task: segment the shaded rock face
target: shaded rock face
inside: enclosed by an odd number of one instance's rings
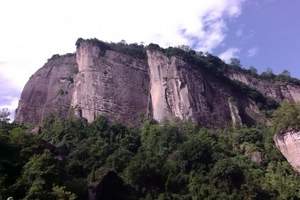
[[[77,66],[76,61],[75,54],[69,54],[62,56],[54,56],[40,69],[32,76],[25,86],[22,92],[18,107],[16,111],[16,115],[15,122],[24,122],[28,123],[37,124],[42,120],[48,115],[52,113],[56,114],[60,117],[67,117],[69,113],[71,103],[71,99],[73,92],[74,80],[73,78],[77,71]]]
[[[291,130],[284,133],[276,134],[274,137],[274,141],[277,147],[283,155],[291,165],[297,172],[300,172],[300,131],[295,130]]]
[[[54,114],[62,118],[72,115],[85,119],[89,122],[94,121],[97,116],[104,116],[113,121],[133,126],[140,124],[141,120],[149,117],[159,121],[179,119],[192,121],[207,127],[224,127],[229,125],[238,126],[244,123],[249,124],[260,122],[265,122],[264,116],[258,107],[258,103],[253,100],[231,84],[230,79],[239,80],[247,84],[251,87],[257,86],[257,90],[264,94],[277,100],[288,99],[295,101],[299,100],[300,92],[296,86],[288,85],[286,91],[282,89],[280,94],[275,92],[271,83],[262,83],[243,75],[230,74],[222,77],[218,76],[203,66],[197,66],[179,56],[168,56],[161,50],[148,48],[138,52],[144,56],[136,56],[123,49],[111,48],[109,44],[93,40],[81,40],[76,43],[77,47],[75,54],[69,54],[62,56],[54,56],[40,69],[33,75],[27,83],[22,93],[16,115],[15,121],[35,124],[39,124],[50,114]]]
[[[290,102],[300,102],[300,85],[296,85],[283,83],[278,81],[274,82],[257,78],[248,74],[241,73],[241,72],[234,71],[230,71],[226,74],[230,79],[239,81],[255,89],[260,92],[265,96],[269,97],[277,101],[277,102],[281,102],[284,100],[286,100]]]

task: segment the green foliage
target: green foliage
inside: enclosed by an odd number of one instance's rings
[[[125,40],[123,40],[117,43],[112,43],[114,42],[109,43],[96,39],[92,39],[84,40],[81,38],[79,38],[76,43],[77,49],[85,40],[85,42],[93,44],[97,46],[102,50],[104,51],[108,50],[112,50],[140,59],[145,59],[146,57],[146,52],[143,44],[131,43],[133,44],[127,44]]]
[[[242,66],[240,61],[236,58],[232,58],[230,64],[226,64],[219,58],[208,53],[204,53],[200,51],[196,51],[192,49],[186,45],[181,45],[177,47],[169,47],[165,49],[156,44],[151,43],[147,46],[144,46],[143,43],[138,44],[136,43],[128,44],[124,39],[117,43],[109,42],[111,43],[106,42],[96,39],[90,39],[86,40],[79,38],[76,43],[77,49],[83,42],[90,43],[99,47],[103,51],[100,53],[105,53],[106,50],[111,50],[119,52],[139,59],[147,59],[146,50],[156,51],[160,51],[169,57],[176,56],[174,57],[179,57],[190,64],[192,66],[196,68],[201,69],[213,74],[219,78],[221,78],[228,82],[229,80],[226,76],[226,74],[231,73],[241,72],[244,74],[248,74],[262,80],[267,80],[269,81],[282,83],[283,82],[287,84],[290,83],[300,85],[300,80],[297,79],[290,76],[290,74],[286,69],[278,75],[274,74],[271,68],[267,68],[267,70],[259,75],[256,68],[252,66],[246,69]],[[64,94],[66,93],[59,92],[59,94]]]
[[[284,103],[274,114],[272,127],[241,127],[237,129],[212,130],[202,128],[190,122],[177,122],[161,124],[146,122],[139,128],[128,128],[119,124],[112,124],[102,117],[89,124],[84,121],[72,119],[68,120],[59,120],[53,116],[45,120],[40,135],[32,136],[26,127],[5,122],[0,129],[0,198],[5,199],[12,197],[16,199],[44,199],[48,200],[61,199],[87,199],[89,185],[101,183],[105,174],[105,169],[118,173],[122,179],[117,178],[121,184],[119,188],[109,188],[110,192],[118,195],[118,199],[183,199],[189,200],[204,199],[300,199],[299,190],[300,178],[280,154],[273,143],[273,135],[275,131],[290,128],[297,128],[299,120],[299,105]],[[260,164],[250,160],[252,152],[261,152],[263,160]],[[120,191],[123,187],[128,189]]]
[[[231,58],[230,61],[230,65],[236,66],[237,67],[241,67],[241,63],[239,59],[235,58]]]
[[[274,79],[275,78],[275,74],[273,72],[271,68],[267,68],[265,72],[262,72],[261,76],[264,78],[269,79]]]
[[[256,68],[252,66],[250,66],[249,69],[250,74],[253,74],[251,75],[257,76],[258,72]]]
[[[55,198],[55,199],[60,200],[74,200],[76,199],[76,195],[68,191],[66,191],[66,187],[62,186],[63,187],[57,186],[53,186],[52,190],[54,191],[52,193]]]
[[[276,132],[276,133],[280,133],[280,132],[292,129],[299,130],[300,128],[300,105],[298,104],[283,102],[279,108],[279,109],[276,110],[273,115],[273,123],[272,123]]]
[[[283,78],[290,78],[291,75],[289,71],[285,70],[284,70],[277,76],[281,76]]]

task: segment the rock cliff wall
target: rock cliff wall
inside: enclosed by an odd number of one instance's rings
[[[151,117],[158,121],[179,119],[192,121],[208,127],[222,127],[230,125],[239,126],[243,123],[252,124],[259,122],[265,122],[265,117],[259,105],[264,104],[264,95],[279,101],[285,100],[300,101],[300,89],[294,85],[288,85],[278,93],[276,87],[270,83],[260,81],[242,74],[217,75],[203,64],[196,64],[187,60],[180,56],[170,55],[162,49],[142,48],[136,46],[114,45],[95,40],[84,40],[80,39],[77,43],[76,53],[62,56],[54,56],[39,70],[32,76],[24,88],[16,114],[15,121],[20,122],[38,124],[50,114],[54,113],[61,118],[73,115],[84,118],[91,122],[99,115],[105,116],[110,120],[131,125],[137,125],[144,117]],[[229,79],[242,81],[249,86],[255,88],[263,94],[258,100],[250,97]]]
[[[74,81],[73,77],[77,72],[77,66],[76,61],[75,54],[66,54],[68,55],[60,56],[56,55],[49,59],[47,63],[32,76],[25,86],[22,92],[18,107],[16,111],[15,122],[24,122],[28,123],[37,124],[43,120],[45,116],[51,113],[60,115],[58,117],[67,117],[69,113],[73,91]]]
[[[133,58],[133,57],[114,51],[107,49],[96,44],[92,41],[83,41],[78,44],[76,54],[79,71],[75,78],[75,87],[72,99],[72,105],[77,115],[87,119],[90,123],[99,115],[105,116],[110,119],[123,123],[135,124],[141,121],[142,117],[147,114],[148,104],[149,84],[149,80],[147,64],[145,60]]]
[[[147,55],[149,68],[150,82],[150,92],[152,107],[153,118],[158,121],[179,119],[184,120],[188,120],[200,123],[201,125],[213,127],[220,127],[233,123],[236,125],[241,123],[241,116],[232,115],[231,109],[235,109],[233,113],[237,114],[239,109],[243,116],[244,122],[248,124],[251,113],[245,110],[250,104],[249,100],[234,92],[229,85],[221,81],[211,73],[184,61],[182,59],[175,56],[167,57],[162,51],[154,51],[148,50]],[[237,103],[232,106],[230,99],[235,99]]]
[[[274,137],[274,141],[277,147],[283,155],[291,165],[297,172],[300,172],[300,131],[292,130],[284,133],[276,134]]]
[[[277,101],[278,102],[285,100],[292,102],[300,102],[300,85],[292,84],[284,83],[286,82],[277,81],[263,80],[265,79],[255,77],[255,76],[244,73],[238,71],[230,70],[230,71],[225,74],[230,78],[230,79],[239,81],[249,86],[250,87],[254,88],[260,92],[264,95],[269,97]]]

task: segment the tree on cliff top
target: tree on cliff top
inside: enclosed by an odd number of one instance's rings
[[[276,133],[279,133],[283,131],[294,129],[299,130],[300,128],[300,104],[293,103],[283,102],[279,108],[274,112],[272,121]]]

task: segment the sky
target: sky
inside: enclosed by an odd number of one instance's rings
[[[300,78],[300,42],[298,38],[300,34],[300,0],[162,0],[49,0],[0,0],[0,108],[9,108],[12,112],[17,106],[19,97],[23,87],[33,73],[39,68],[54,54],[63,54],[75,51],[75,43],[78,38],[97,38],[101,40],[117,42],[125,39],[129,43],[134,42],[147,44],[151,42],[156,43],[164,47],[183,45],[188,45],[194,49],[211,53],[220,57],[227,62],[233,57],[240,59],[244,67],[254,66],[261,72],[271,67],[275,73],[279,73],[285,69],[290,71],[293,76]]]

